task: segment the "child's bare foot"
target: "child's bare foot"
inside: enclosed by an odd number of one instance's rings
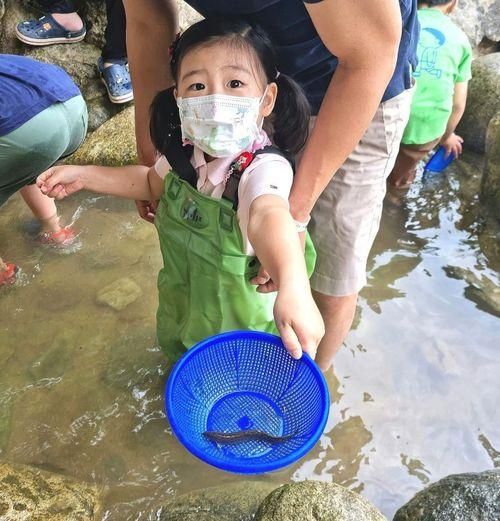
[[[73,245],[75,241],[77,236],[73,228],[69,227],[60,228],[58,231],[45,231],[41,233],[37,237],[37,242],[40,244],[56,248],[61,248]]]
[[[0,258],[0,286],[6,286],[14,284],[16,279],[16,275],[19,269],[15,264],[11,263],[5,263]]]

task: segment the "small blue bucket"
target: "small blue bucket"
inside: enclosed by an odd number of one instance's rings
[[[168,380],[165,391],[166,412],[174,434],[189,451],[203,461],[225,471],[248,474],[255,474],[273,471],[295,462],[313,448],[323,432],[327,421],[330,402],[326,382],[320,370],[308,355],[304,354],[300,360],[293,359],[286,351],[280,338],[271,334],[251,331],[235,331],[214,336],[201,342],[188,351],[176,364]]]

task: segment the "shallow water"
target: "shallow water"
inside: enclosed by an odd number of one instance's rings
[[[420,178],[405,197],[387,197],[381,230],[371,255],[368,284],[361,295],[356,322],[328,377],[333,401],[327,429],[314,450],[296,465],[271,475],[251,479],[283,483],[291,480],[314,479],[337,482],[361,493],[391,518],[396,509],[427,484],[451,473],[485,470],[500,465],[500,410],[498,406],[500,365],[498,273],[500,269],[499,227],[482,216],[477,198],[479,158],[469,155],[445,175],[424,183]],[[34,247],[26,229],[31,215],[16,196],[0,212],[0,252],[7,260],[16,261],[23,269],[20,285],[0,292],[0,459],[34,465],[98,484],[105,493],[104,520],[151,520],[163,501],[183,492],[244,479],[209,468],[185,452],[175,440],[164,417],[162,395],[167,365],[154,343],[155,280],[160,261],[155,229],[138,218],[133,203],[81,194],[59,204],[62,215],[79,229],[83,249],[68,256]],[[140,285],[143,294],[121,312],[97,303],[99,289],[124,276]]]

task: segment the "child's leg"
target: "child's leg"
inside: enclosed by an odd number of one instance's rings
[[[58,232],[62,229],[59,223],[59,218],[57,214],[57,209],[53,199],[43,194],[37,186],[36,184],[23,186],[19,192],[22,197],[31,210],[34,215],[40,222],[42,226],[42,232]]]
[[[414,180],[416,175],[416,169],[419,162],[427,156],[427,155],[439,141],[439,138],[428,143],[417,145],[407,145],[401,144],[394,168],[388,178],[389,185],[398,188],[408,188]]]

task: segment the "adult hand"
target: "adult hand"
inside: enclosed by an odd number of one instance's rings
[[[149,222],[154,224],[154,221],[158,204],[158,201],[152,201],[136,200],[135,203],[140,217]]]
[[[280,288],[274,307],[274,316],[276,325],[285,347],[292,357],[298,359],[302,357],[302,352],[307,352],[314,360],[319,343],[324,335],[325,331],[324,323],[320,313],[314,301],[308,285],[306,287],[292,282],[289,286]]]
[[[42,193],[50,197],[60,200],[84,188],[83,175],[85,167],[64,165],[50,168],[38,176],[36,183]]]
[[[463,148],[462,146],[463,142],[463,138],[454,133],[453,133],[445,139],[442,139],[440,143],[446,151],[446,158],[452,153],[455,159],[462,153]]]

